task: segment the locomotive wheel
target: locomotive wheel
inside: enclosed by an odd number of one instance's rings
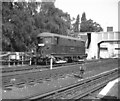
[[[51,59],[47,58],[43,61],[45,61],[45,65],[49,65],[50,64],[50,60]]]
[[[43,64],[43,59],[39,58],[37,60],[37,65],[39,65]]]

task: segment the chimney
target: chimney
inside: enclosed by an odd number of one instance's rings
[[[113,32],[113,27],[107,27],[107,32]]]

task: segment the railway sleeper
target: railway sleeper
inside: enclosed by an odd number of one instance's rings
[[[38,79],[34,82],[39,83],[43,83],[43,79]]]
[[[23,88],[25,85],[24,81],[23,83],[22,81],[21,83],[15,84],[15,87],[19,88]]]
[[[2,85],[7,85],[11,82],[7,80],[6,81],[2,81]]]
[[[36,81],[34,80],[31,80],[27,81],[27,83],[32,83]]]
[[[2,85],[2,88],[11,87],[13,87],[13,84],[5,84],[7,85]]]
[[[13,89],[10,87],[2,87],[3,90],[7,91],[11,91]]]
[[[58,99],[63,98],[64,95],[65,97],[66,93],[63,92],[59,93],[56,92],[55,95],[54,95],[50,98],[54,99]]]
[[[31,78],[28,78],[26,84],[30,85],[34,85],[35,83],[35,79]]]
[[[51,81],[51,80],[48,76],[47,78],[46,76],[45,81]]]
[[[11,81],[11,82],[13,85],[24,84],[27,82],[25,79],[16,79],[15,81]]]
[[[60,73],[59,78],[65,78],[66,75],[65,74],[61,74]]]

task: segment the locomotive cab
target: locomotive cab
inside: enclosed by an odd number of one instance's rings
[[[41,47],[45,45],[43,41],[43,38],[39,37],[37,39],[38,47]]]
[[[37,37],[38,46],[37,47],[37,52],[39,55],[38,54],[39,58],[40,61],[40,57],[43,61],[45,59],[46,62],[46,58],[49,62],[50,56],[53,56],[54,58],[53,63],[54,62],[55,64],[56,58],[54,57],[54,53],[55,54],[57,50],[56,49],[57,44],[58,46],[59,41],[59,37],[55,36],[48,35],[46,36],[45,34],[41,34],[41,35]]]
[[[51,54],[53,51],[53,47],[58,44],[58,37],[50,36],[45,36],[43,37],[39,37],[37,38],[38,42],[37,40],[38,44],[37,49],[38,47],[37,53],[41,54],[42,56],[47,55],[51,55]],[[53,54],[54,54],[54,53],[53,52]]]
[[[55,43],[54,37],[52,36],[48,36],[40,35],[42,36],[38,36],[37,40],[38,44],[37,49],[38,58],[40,58],[37,60],[41,60],[39,62],[45,61],[49,62],[49,60],[51,55],[52,49],[53,51],[52,47]]]
[[[51,43],[51,38],[49,37],[38,37],[37,40],[38,40],[38,44],[37,49],[38,47],[37,53],[39,53],[42,57],[48,48],[49,50],[49,47],[48,47]]]

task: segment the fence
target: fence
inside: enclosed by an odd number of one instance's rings
[[[15,66],[18,65],[16,66],[23,65],[31,65],[31,61],[32,53],[30,52],[1,52],[0,57],[0,63],[3,65],[13,66],[14,64]]]

